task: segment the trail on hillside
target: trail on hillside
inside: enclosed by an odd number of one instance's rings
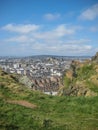
[[[28,102],[29,101],[21,100],[7,100],[7,103],[16,104],[29,108],[33,109],[37,107],[36,105]]]

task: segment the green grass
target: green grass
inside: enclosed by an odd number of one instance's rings
[[[65,76],[63,78],[63,82],[65,87],[68,88],[72,81],[70,80],[72,79],[70,79]]]
[[[27,88],[23,85],[21,84],[12,77],[8,75],[6,75],[0,77],[0,130],[98,130],[98,96],[94,97],[79,97],[53,96],[45,95],[40,92],[35,92]],[[75,83],[77,80],[81,80],[81,78],[86,79],[88,81],[87,78],[91,76],[93,73],[92,66],[87,66],[83,68],[80,68],[77,72],[78,76],[71,82],[68,78],[64,78],[64,83],[67,88],[71,83]],[[27,108],[23,106],[16,104],[11,104],[6,101],[8,100],[24,100],[36,105],[37,106],[35,109]],[[89,81],[89,82],[86,82],[89,87],[93,90],[97,92],[96,86],[94,86],[94,84]],[[88,73],[86,78],[84,74]],[[14,83],[15,87],[12,87]]]
[[[97,130],[98,128],[98,97],[92,97],[88,98],[82,97],[69,97],[61,96],[63,97],[55,96],[56,97],[52,96],[45,95],[39,92],[34,92],[27,90],[23,90],[24,96],[21,96],[21,94],[15,94],[17,95],[12,94],[12,96],[8,96],[7,91],[7,89],[6,88],[5,96],[0,98],[0,130]],[[33,109],[27,108],[19,105],[11,104],[7,103],[5,98],[3,97],[7,97],[11,99],[25,100],[37,105],[37,108]],[[0,92],[2,90],[3,93],[1,94],[5,94],[4,93],[1,86]],[[11,95],[9,92],[10,92],[8,89],[8,93]]]
[[[89,88],[93,91],[98,93],[98,85],[94,84],[92,81],[88,81],[87,79],[86,83],[88,87],[89,85]]]
[[[86,65],[78,69],[77,68],[76,74],[77,72],[77,79],[81,80],[85,80],[89,78],[89,77],[95,73],[94,69],[93,68],[93,64],[89,65],[90,64]]]

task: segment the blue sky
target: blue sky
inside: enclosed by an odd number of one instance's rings
[[[91,56],[95,54],[98,50],[98,0],[0,0],[0,56],[16,56],[47,55],[51,55],[76,56],[89,55]]]

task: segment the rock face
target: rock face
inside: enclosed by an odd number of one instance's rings
[[[85,61],[81,63],[82,62],[76,61],[72,61],[72,63],[70,69],[66,71],[66,73],[64,77],[63,82],[64,86],[59,90],[59,95],[74,96],[86,96],[84,97],[91,96],[97,96],[98,94],[98,51],[95,56],[90,60]]]
[[[32,89],[35,90],[39,90],[43,92],[54,91],[58,91],[60,83],[60,78],[58,77],[53,77],[49,78],[45,78],[41,79],[42,78],[34,79],[33,80],[33,84]]]
[[[62,94],[62,95],[69,96],[83,96],[87,97],[92,96],[97,96],[97,93],[96,93],[92,91],[88,88],[83,86],[77,86],[79,85],[75,86],[69,86],[69,88],[65,89],[63,89]]]
[[[92,61],[98,63],[98,51],[95,56],[92,57]]]
[[[73,71],[71,70],[67,70],[66,73],[66,77],[72,80],[73,76]]]
[[[29,79],[27,76],[22,76],[22,78],[21,76],[19,80],[20,82],[21,83],[34,90],[39,90],[43,92],[54,91],[58,91],[60,84],[60,78],[58,77],[42,78]]]
[[[30,79],[26,76],[23,76],[19,78],[20,83],[21,83],[25,85],[30,88],[31,88],[31,87],[33,84]]]

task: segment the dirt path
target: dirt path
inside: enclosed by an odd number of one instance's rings
[[[37,106],[33,104],[28,102],[29,101],[21,100],[7,100],[7,103],[16,104],[29,108],[33,109],[37,107]]]

